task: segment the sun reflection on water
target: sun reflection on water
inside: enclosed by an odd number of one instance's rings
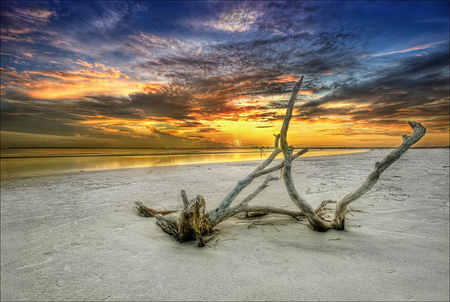
[[[100,156],[74,156],[52,157],[1,158],[1,176],[35,175],[61,173],[79,171],[107,170],[112,169],[137,168],[163,166],[199,164],[229,162],[252,161],[260,161],[266,158],[270,153],[270,151],[259,151],[228,153],[196,154],[176,154],[154,155],[142,155]],[[302,157],[318,156],[338,154],[355,153],[368,151],[367,149],[349,150],[328,149],[326,150],[311,150]],[[282,153],[276,158],[283,158]]]

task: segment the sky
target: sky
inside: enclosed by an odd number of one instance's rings
[[[289,143],[297,147],[391,147],[401,145],[403,135],[412,133],[407,121],[421,122],[427,129],[427,134],[416,146],[449,146],[449,1],[340,1],[242,2],[196,1],[145,2],[93,1],[1,1],[1,147],[54,147],[213,148],[273,146],[274,134],[279,133],[292,88],[302,75],[305,79],[297,97],[289,130]]]

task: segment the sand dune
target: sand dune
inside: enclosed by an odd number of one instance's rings
[[[106,300],[290,300],[449,300],[449,149],[410,150],[384,173],[371,191],[351,206],[357,211],[347,216],[346,231],[314,232],[307,224],[288,217],[271,215],[250,221],[234,217],[220,224],[219,241],[202,248],[197,247],[196,242],[180,244],[171,240],[155,223],[155,219],[139,217],[132,207],[137,200],[155,209],[181,209],[180,189],[185,189],[190,197],[200,194],[204,197],[209,208],[216,206],[237,181],[252,171],[258,162],[241,162],[83,172],[36,177],[3,179],[1,185],[1,301],[22,300]],[[379,150],[366,153],[304,158],[296,161],[292,170],[299,193],[314,206],[326,199],[337,199],[361,183],[376,163],[390,151]],[[281,181],[273,181],[251,204],[278,206],[295,209]],[[242,197],[260,184],[260,179],[247,188]],[[261,224],[249,225],[260,219]]]

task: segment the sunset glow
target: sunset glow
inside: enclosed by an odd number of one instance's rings
[[[124,147],[211,148],[273,146],[273,134],[279,133],[288,99],[295,83],[304,74],[305,82],[298,94],[290,129],[290,144],[306,147],[356,147],[397,146],[401,141],[401,135],[411,133],[407,121],[421,122],[427,129],[427,134],[417,146],[449,146],[449,2],[444,2],[305,2],[98,2],[4,2],[1,7],[2,89],[1,93],[2,147]]]

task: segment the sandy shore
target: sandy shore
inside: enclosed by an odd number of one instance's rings
[[[195,242],[177,244],[157,226],[154,219],[139,217],[133,208],[135,200],[157,209],[181,209],[180,189],[185,189],[191,198],[200,193],[206,200],[209,208],[215,207],[234,185],[256,166],[257,162],[209,164],[84,172],[27,178],[3,179],[1,183],[1,300],[71,300],[84,301],[133,300],[353,300],[449,300],[449,149],[428,150],[410,150],[383,174],[374,188],[351,206],[357,211],[347,216],[346,231],[314,232],[307,224],[289,217],[269,215],[260,219],[267,224],[247,228],[253,221],[231,218],[220,225],[219,241],[200,249]],[[299,193],[314,206],[326,199],[337,199],[361,183],[376,163],[390,151],[380,150],[366,153],[304,158],[294,162],[293,173]],[[279,206],[295,209],[284,188],[283,181],[274,181],[251,204]],[[241,196],[257,187],[262,179],[254,182]]]

